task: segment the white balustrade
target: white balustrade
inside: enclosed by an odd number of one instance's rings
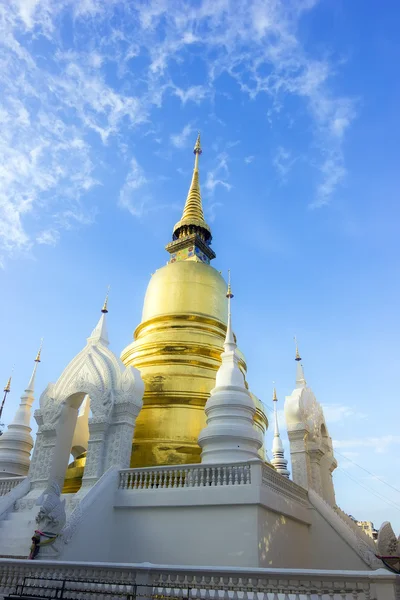
[[[119,489],[124,490],[151,490],[185,488],[211,487],[252,485],[261,485],[267,487],[288,498],[304,505],[308,505],[308,493],[305,489],[279,474],[272,468],[259,461],[250,461],[246,463],[211,465],[186,465],[120,470]]]
[[[25,479],[25,477],[12,477],[10,478],[0,479],[0,496],[3,496],[7,494],[15,487]]]
[[[159,467],[139,469],[126,469],[120,471],[119,489],[128,490],[145,490],[184,488],[209,487],[214,487],[232,485],[247,485],[251,484],[251,464],[243,463],[244,464],[226,465],[187,465],[168,467]]]
[[[55,591],[63,587],[65,597],[84,599],[88,598],[111,599],[134,597],[146,600],[174,600],[179,598],[203,600],[395,600],[399,589],[399,577],[383,569],[372,571],[332,571],[292,569],[255,569],[216,567],[157,566],[146,563],[141,565],[133,564],[60,562],[56,561],[34,561],[3,559],[0,563],[0,598],[17,591],[45,598],[55,597]]]

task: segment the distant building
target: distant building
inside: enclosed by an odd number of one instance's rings
[[[378,532],[374,527],[373,523],[369,521],[356,521],[357,525],[370,537],[374,540],[377,540]]]

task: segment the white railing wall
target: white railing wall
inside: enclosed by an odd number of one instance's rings
[[[0,496],[3,496],[7,494],[15,487],[25,479],[24,475],[23,477],[15,477],[0,479]]]
[[[150,490],[190,487],[210,487],[233,485],[246,485],[251,484],[251,469],[250,464],[242,464],[228,465],[187,465],[167,467],[160,467],[137,469],[127,469],[120,471],[119,489],[137,490],[142,489]]]
[[[46,598],[54,597],[54,590],[63,588],[65,597],[107,599],[134,597],[149,600],[173,600],[177,599],[212,600],[395,600],[399,591],[399,577],[383,569],[375,571],[340,571],[269,569],[242,569],[238,568],[161,566],[145,563],[140,565],[132,564],[59,562],[47,561],[34,561],[3,559],[0,563],[0,598],[17,591]]]

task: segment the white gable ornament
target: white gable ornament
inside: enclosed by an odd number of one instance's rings
[[[129,467],[131,446],[136,418],[142,406],[144,387],[139,371],[130,366],[126,368],[108,347],[108,338],[106,326],[106,316],[107,308],[105,304],[99,321],[81,352],[71,361],[55,384],[50,383],[40,397],[40,408],[34,415],[39,427],[29,474],[32,482],[32,488],[45,488],[49,482],[55,482],[62,488],[68,464],[80,407],[85,399],[90,402],[89,435],[87,456],[82,486],[82,490],[94,484],[110,466],[115,465],[124,468]]]

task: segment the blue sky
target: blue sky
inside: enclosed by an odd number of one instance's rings
[[[398,463],[399,283],[399,123],[400,82],[395,70],[400,61],[399,8],[393,0],[382,4],[333,0],[244,0],[131,2],[121,0],[0,0],[1,87],[0,110],[0,236],[2,340],[0,370],[5,383],[14,363],[13,389],[2,420],[9,422],[28,379],[40,338],[46,338],[37,381],[37,396],[49,381],[55,381],[68,361],[79,351],[97,320],[107,285],[111,285],[109,323],[111,345],[117,354],[130,342],[134,328],[140,321],[143,298],[150,274],[169,259],[164,249],[182,209],[191,175],[196,130],[202,131],[201,181],[205,213],[214,233],[215,267],[226,273],[231,268],[234,291],[234,324],[241,349],[247,357],[250,388],[269,406],[273,380],[281,401],[293,389],[295,373],[293,334],[298,336],[307,380],[325,408],[329,429],[337,447],[339,467],[334,476],[339,505],[360,519],[391,520],[395,530],[400,531],[400,493],[355,466],[347,457],[400,490]],[[391,500],[389,505],[361,485]]]

